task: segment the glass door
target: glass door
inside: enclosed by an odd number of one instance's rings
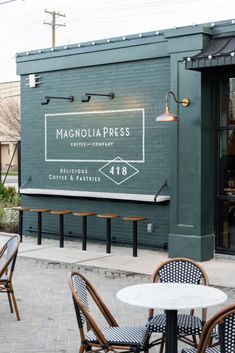
[[[224,77],[220,79],[220,87],[218,107],[219,111],[216,133],[216,200],[215,217],[216,239],[216,251],[219,252],[231,254],[235,254],[235,74],[234,77]]]

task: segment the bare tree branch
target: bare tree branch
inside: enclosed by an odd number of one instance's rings
[[[15,98],[8,98],[0,102],[0,131],[1,139],[3,139],[13,141],[18,141],[20,138],[20,114],[19,99]]]

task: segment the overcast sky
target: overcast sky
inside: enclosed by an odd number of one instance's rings
[[[223,20],[230,20],[235,19],[235,0],[82,0],[17,0],[10,2],[6,0],[0,0],[0,42],[1,48],[0,83],[20,79],[16,74],[15,53],[51,47],[51,26],[43,22],[51,22],[51,15],[43,10],[55,11],[66,15],[66,17],[58,16],[56,20],[58,24],[66,24],[66,26],[58,26],[56,30],[56,45],[62,45],[113,37],[118,36],[157,30],[201,23],[205,23]]]

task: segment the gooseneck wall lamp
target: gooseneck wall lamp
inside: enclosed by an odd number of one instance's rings
[[[172,91],[168,91],[166,95],[166,100],[165,113],[162,114],[156,118],[156,122],[177,122],[179,121],[179,117],[175,114],[171,113],[169,109],[169,96],[172,95],[174,99],[175,102],[182,105],[184,107],[188,107],[190,104],[191,103],[189,99],[187,98],[183,98],[181,101],[177,99],[175,95]]]
[[[74,101],[74,96],[65,97],[51,96],[45,96],[45,101],[41,102],[41,105],[45,105],[49,104],[51,99],[69,100],[67,101],[72,102]]]
[[[91,96],[101,96],[110,97],[108,98],[112,99],[114,98],[114,94],[115,93],[111,92],[107,94],[95,93],[85,93],[85,95],[81,98],[81,102],[83,103],[85,102],[89,102],[91,98]]]

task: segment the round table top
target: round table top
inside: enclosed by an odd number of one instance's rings
[[[144,284],[134,285],[121,289],[117,294],[117,298],[126,303],[132,305],[149,308],[155,308],[169,310],[188,309],[205,308],[226,302],[227,296],[222,290],[209,286],[192,284],[176,283],[146,283]]]

